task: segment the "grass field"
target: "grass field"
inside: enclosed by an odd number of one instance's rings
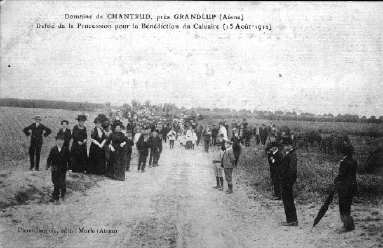
[[[362,136],[367,136],[371,134],[377,136],[383,136],[383,124],[371,123],[344,122],[325,122],[303,121],[281,120],[274,120],[272,121],[264,119],[250,118],[246,118],[246,119],[250,126],[254,126],[256,124],[260,125],[264,123],[264,124],[268,125],[272,122],[278,126],[288,126],[291,130],[304,132],[316,130],[320,130],[324,133],[331,133],[335,132],[342,133],[349,135]],[[212,124],[216,124],[222,119],[215,119],[207,117],[202,122]],[[241,121],[241,119],[226,118],[225,120],[230,124],[235,121]]]

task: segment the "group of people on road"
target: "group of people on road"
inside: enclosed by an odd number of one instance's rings
[[[192,149],[203,141],[204,151],[209,153],[209,147],[213,146],[213,160],[214,174],[216,178],[216,189],[224,190],[224,178],[227,183],[227,194],[233,193],[233,170],[237,167],[242,148],[251,145],[246,132],[248,126],[245,120],[237,127],[232,127],[230,139],[228,133],[228,126],[224,120],[217,125],[210,126],[194,125],[187,123],[180,125],[167,124],[160,126],[155,123],[149,126],[133,125],[129,122],[126,128],[120,120],[116,119],[111,123],[102,115],[97,116],[94,121],[94,127],[91,131],[89,153],[87,151],[88,137],[85,123],[88,118],[84,115],[78,115],[76,124],[71,131],[68,126],[70,121],[61,120],[61,127],[56,136],[56,144],[50,151],[47,161],[47,168],[51,167],[54,188],[52,200],[57,201],[60,195],[64,198],[66,190],[65,176],[68,169],[75,172],[103,175],[119,180],[125,180],[125,171],[129,171],[133,148],[135,144],[138,154],[138,171],[144,172],[148,161],[150,167],[158,166],[163,147],[163,142],[169,141],[169,147],[173,150],[175,141],[180,137],[189,137],[185,145],[187,149]],[[297,179],[297,155],[292,136],[288,131],[280,130],[273,124],[267,127],[264,124],[254,131],[256,143],[264,147],[270,169],[270,176],[274,200],[282,200],[287,220],[281,225],[290,226],[298,226],[298,221],[293,192],[293,187]],[[334,182],[332,190],[338,193],[340,213],[344,231],[354,230],[354,223],[351,214],[352,200],[356,192],[356,176],[357,164],[353,156],[353,148],[351,144],[345,144],[343,150],[344,158],[340,163],[339,173]],[[29,152],[31,170],[39,170],[40,153],[43,142],[43,136],[47,137],[52,131],[41,123],[41,116],[35,116],[34,123],[23,129],[26,136],[31,136]]]
[[[116,180],[125,180],[125,172],[130,170],[130,166],[134,144],[136,145],[138,156],[138,165],[137,170],[141,172],[145,171],[147,161],[150,167],[158,166],[161,152],[162,152],[162,139],[159,134],[160,130],[144,126],[135,128],[136,133],[124,132],[125,126],[122,121],[116,119],[112,123],[103,115],[97,116],[94,121],[94,127],[91,132],[89,139],[85,123],[87,119],[86,115],[77,115],[77,124],[70,130],[68,120],[63,120],[55,138],[56,144],[50,151],[47,161],[47,169],[51,167],[52,175],[52,180],[54,187],[52,201],[57,201],[60,195],[64,199],[66,190],[66,185],[65,180],[67,171],[90,174],[103,175]],[[41,116],[34,116],[34,123],[23,129],[24,133],[28,136],[31,136],[29,152],[30,160],[30,170],[39,170],[41,148],[43,143],[43,136],[47,137],[52,131],[41,123]],[[90,144],[88,153],[88,142]]]
[[[297,166],[298,160],[296,150],[294,143],[294,136],[287,130],[280,128],[273,124],[267,126],[263,124],[256,128],[254,133],[259,135],[254,135],[255,141],[258,146],[260,145],[264,148],[270,168],[270,179],[273,190],[273,200],[280,200],[283,202],[286,218],[281,224],[285,226],[298,226],[298,220],[297,213],[294,201],[293,187],[297,179]],[[209,152],[209,146],[215,144],[219,149],[213,149],[214,158],[213,161],[214,173],[216,177],[216,189],[223,190],[223,173],[228,184],[226,193],[233,193],[232,174],[232,170],[237,167],[239,155],[241,152],[241,146],[250,146],[250,140],[245,131],[248,126],[245,121],[239,125],[240,128],[233,127],[230,142],[225,135],[225,122],[220,122],[217,136],[214,143],[212,133],[209,126],[205,127],[203,132],[205,151]],[[337,192],[339,200],[339,209],[343,227],[341,231],[350,231],[355,228],[351,212],[352,199],[356,193],[357,186],[356,177],[357,163],[353,156],[354,149],[350,142],[343,145],[344,158],[340,161],[339,173],[329,191]]]

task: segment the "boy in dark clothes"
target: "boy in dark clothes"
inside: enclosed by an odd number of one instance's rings
[[[68,127],[69,123],[70,122],[66,120],[62,120],[61,123],[61,127],[57,134],[59,136],[63,136],[64,138],[64,146],[68,148],[69,150],[70,141],[72,137],[72,135],[70,129]]]
[[[142,134],[139,138],[136,145],[139,153],[138,167],[138,171],[144,172],[145,170],[146,162],[149,152],[150,145],[149,142],[149,136],[146,132],[145,134]]]
[[[58,201],[60,194],[62,199],[64,199],[66,191],[66,174],[69,164],[70,157],[68,148],[64,144],[64,136],[59,134],[56,138],[56,145],[50,151],[47,161],[47,168],[45,169],[51,168],[51,176],[54,187],[54,189],[51,201]]]

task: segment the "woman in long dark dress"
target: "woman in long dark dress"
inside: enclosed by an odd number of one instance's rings
[[[106,163],[106,171],[105,175],[111,177],[112,177],[113,173],[113,169],[111,161],[111,153],[109,145],[110,145],[111,137],[112,133],[111,126],[109,121],[107,121],[103,123],[103,127],[106,138],[106,142],[104,146],[105,157]]]
[[[114,179],[124,181],[125,179],[125,170],[127,162],[127,156],[126,145],[128,141],[128,140],[124,133],[120,132],[123,128],[123,123],[119,121],[115,121],[113,124],[113,133],[111,134],[110,141],[111,160],[112,167],[111,169],[113,172],[111,176]]]
[[[106,162],[105,161],[105,153],[104,146],[106,142],[106,136],[104,131],[102,128],[101,124],[101,119],[97,118],[94,121],[95,125],[96,125],[91,134],[91,144],[89,152],[89,156],[88,171],[89,173],[96,174],[100,175],[105,173]]]
[[[86,120],[86,116],[84,115],[78,115],[77,119],[78,123],[78,124],[74,126],[72,134],[73,141],[71,149],[71,168],[73,172],[84,172],[86,168],[87,158],[87,132],[86,128],[84,124]]]

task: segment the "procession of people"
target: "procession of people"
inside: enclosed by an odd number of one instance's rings
[[[230,127],[226,121],[221,121],[216,125],[203,125],[192,120],[144,121],[140,122],[137,118],[128,121],[126,125],[117,117],[112,122],[103,114],[98,115],[94,120],[94,127],[91,131],[89,138],[85,124],[88,116],[81,114],[76,117],[77,123],[70,132],[68,120],[61,120],[61,126],[56,135],[56,144],[50,151],[47,162],[47,168],[52,168],[52,180],[54,187],[51,201],[58,201],[59,197],[64,198],[66,190],[66,174],[68,170],[77,173],[104,175],[113,179],[122,181],[126,180],[126,171],[130,171],[133,149],[135,145],[138,154],[137,171],[143,173],[146,169],[147,163],[149,168],[158,167],[164,143],[168,141],[170,150],[173,150],[176,141],[186,150],[193,150],[201,144],[203,152],[212,153],[213,157],[212,161],[216,184],[213,188],[223,191],[225,187],[223,182],[226,181],[227,194],[234,194],[233,181],[233,171],[237,168],[242,149],[249,146],[254,136],[256,146],[262,146],[270,169],[270,180],[272,188],[273,200],[282,201],[286,216],[286,221],[280,223],[285,226],[298,226],[298,219],[294,200],[293,187],[297,178],[297,157],[294,136],[287,130],[278,129],[272,122],[267,126],[263,124],[252,129],[244,118],[240,123],[233,123]],[[341,219],[344,224],[344,231],[350,231],[354,229],[354,224],[351,214],[352,199],[356,190],[356,161],[352,158],[353,150],[351,144],[345,144],[343,153],[346,157],[340,162],[339,174],[336,178],[333,187],[333,192],[338,192],[339,198],[339,208]],[[30,158],[30,169],[39,170],[40,153],[43,142],[43,136],[47,137],[52,131],[41,123],[41,116],[35,116],[34,123],[23,129],[27,136],[31,135],[29,154]],[[88,140],[90,145],[88,152]]]

